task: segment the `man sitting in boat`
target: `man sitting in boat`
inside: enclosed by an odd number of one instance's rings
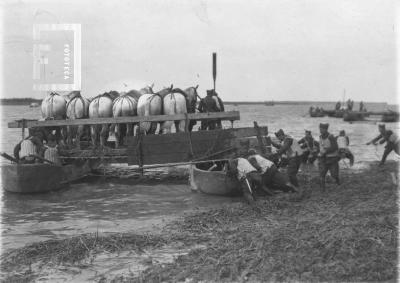
[[[247,158],[250,163],[261,175],[262,179],[261,178],[262,188],[269,194],[273,193],[267,189],[270,188],[275,187],[284,191],[297,192],[296,188],[292,185],[284,174],[280,172],[273,162],[256,153],[255,149],[250,149],[248,153],[248,157]]]
[[[338,152],[341,159],[348,158],[350,162],[350,166],[353,166],[354,162],[354,156],[350,150],[348,149],[350,143],[349,138],[346,134],[344,130],[342,130],[339,132],[339,136],[336,137],[336,139],[338,146]]]
[[[216,100],[217,102],[217,100],[213,98],[213,90],[207,90],[207,96],[201,100],[199,106],[199,110],[201,113],[210,112],[220,112],[221,110],[218,106]],[[216,121],[214,120],[203,120],[201,125],[201,129],[204,130],[214,130],[216,127]]]
[[[313,137],[310,130],[305,130],[305,136],[301,139],[298,142],[303,150],[304,150],[303,158],[303,162],[306,163],[313,164],[316,159],[317,159],[319,148],[319,144]]]
[[[30,135],[25,139],[18,143],[14,148],[14,156],[20,163],[25,164],[32,164],[40,160],[38,157],[42,157],[45,149],[43,144],[44,136],[43,131],[36,131],[30,130]]]
[[[58,146],[55,135],[51,133],[48,136],[48,141],[45,147],[44,156],[45,159],[50,161],[56,165],[61,165],[61,163],[58,152]]]
[[[295,187],[299,187],[297,176],[298,171],[302,161],[302,156],[304,152],[297,140],[290,136],[285,134],[283,130],[279,128],[279,131],[275,133],[276,137],[281,141],[281,145],[272,141],[271,140],[271,144],[278,149],[277,154],[279,155],[286,154],[288,159],[288,164],[287,173],[290,181]]]
[[[377,145],[377,143],[382,144],[386,142],[386,144],[384,152],[380,163],[379,166],[381,166],[385,163],[386,159],[390,152],[394,150],[399,156],[400,154],[400,139],[397,134],[390,130],[386,130],[385,124],[380,124],[378,127],[380,134],[375,138],[366,144],[368,145],[372,144]]]

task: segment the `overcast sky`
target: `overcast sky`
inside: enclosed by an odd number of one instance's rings
[[[330,101],[341,100],[345,89],[347,99],[395,103],[397,91],[396,60],[396,8],[396,2],[379,0],[337,1],[282,0],[266,1],[243,0],[233,1],[216,0],[182,1],[170,0],[132,1],[69,1],[7,1],[2,6],[3,18],[2,55],[2,97],[31,97],[42,98],[45,93],[32,91],[33,49],[32,26],[39,23],[77,23],[82,25],[82,94],[88,98],[112,89],[120,91],[143,87],[147,84],[155,83],[155,90],[171,84],[183,88],[199,84],[200,95],[205,96],[205,89],[212,88],[211,53],[218,52],[217,90],[224,100],[248,100],[253,101],[276,100],[297,100]]]

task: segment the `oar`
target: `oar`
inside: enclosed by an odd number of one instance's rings
[[[17,163],[19,163],[19,161],[13,157],[4,152],[1,152],[0,155],[4,158],[10,161]]]
[[[213,70],[212,68],[213,74],[213,86],[214,92],[215,94],[216,87],[216,83],[217,67],[217,55],[215,52],[212,54],[213,66]]]

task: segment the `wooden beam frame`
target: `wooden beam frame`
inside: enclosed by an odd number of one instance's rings
[[[36,127],[53,127],[57,126],[80,125],[116,124],[145,122],[179,121],[177,120],[206,120],[213,119],[228,120],[232,121],[236,120],[240,120],[240,115],[239,111],[229,111],[227,112],[219,112],[197,113],[180,114],[172,115],[157,115],[142,117],[136,116],[126,117],[104,118],[76,119],[78,120],[48,120],[44,121],[32,120],[19,120],[12,122],[8,123],[8,128],[22,128],[25,124],[25,127],[29,128]]]

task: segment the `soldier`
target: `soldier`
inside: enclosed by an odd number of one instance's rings
[[[313,137],[310,130],[305,130],[305,137],[304,137],[297,142],[301,145],[301,148],[305,150],[303,156],[303,162],[311,164],[313,164],[316,159],[317,159],[317,155],[319,150],[319,144]]]
[[[288,159],[288,164],[287,173],[290,181],[295,187],[299,187],[297,176],[298,171],[302,161],[303,150],[296,139],[288,135],[285,135],[284,131],[281,129],[275,133],[276,137],[281,141],[281,145],[271,141],[271,143],[274,147],[278,148],[277,154],[279,155],[286,154]]]
[[[262,178],[261,181],[263,190],[269,194],[273,193],[267,188],[277,187],[275,188],[281,189],[285,191],[297,192],[297,190],[289,181],[285,175],[280,172],[273,162],[256,153],[255,149],[250,149],[248,153],[248,157],[247,158],[251,165],[260,173]]]
[[[386,130],[386,128],[384,124],[380,124],[378,127],[380,134],[375,138],[366,144],[368,145],[372,144],[376,145],[377,143],[382,144],[386,142],[386,144],[384,152],[381,161],[379,165],[380,166],[384,165],[385,162],[387,157],[391,151],[395,151],[399,156],[400,154],[400,140],[397,134],[390,130]]]
[[[354,162],[354,156],[348,147],[349,147],[350,142],[349,138],[346,134],[344,130],[341,130],[336,138],[338,146],[339,157],[342,159],[344,158],[348,158],[350,162],[350,166],[353,166]]]
[[[338,162],[339,160],[338,151],[338,147],[337,142],[334,136],[328,132],[329,123],[320,123],[320,142],[319,140],[320,150],[318,155],[319,161],[319,168],[321,187],[325,191],[325,178],[328,171],[330,171],[331,176],[335,179],[337,184],[340,185],[339,174],[339,166]]]
[[[34,156],[38,156],[42,157],[44,152],[45,148],[43,144],[44,137],[44,133],[41,131],[33,131],[28,137],[17,144],[14,148],[14,157],[21,163],[28,164],[32,164],[39,160]]]
[[[207,96],[200,101],[199,110],[199,111],[203,113],[206,112],[220,112],[220,109],[217,104],[216,101],[213,97],[213,90],[207,90]],[[202,121],[201,128],[203,130],[214,130],[216,127],[216,121],[214,120],[210,120],[206,121]]]
[[[215,99],[218,109],[219,107],[219,112],[224,112],[224,105],[222,100],[218,95],[218,93],[213,90],[212,90],[214,101]],[[221,119],[220,121],[220,119],[216,121],[216,126],[218,129],[222,129]]]

